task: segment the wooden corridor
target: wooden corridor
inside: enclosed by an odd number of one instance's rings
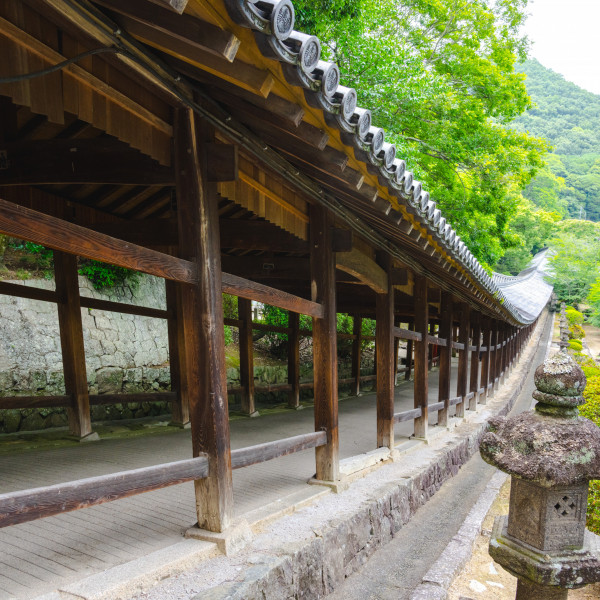
[[[54,251],[55,292],[0,281],[0,293],[56,304],[59,323],[65,384],[64,395],[0,397],[0,410],[65,407],[71,433],[82,441],[95,439],[89,405],[169,400],[174,424],[191,427],[191,451],[176,458],[155,455],[139,470],[109,457],[103,469],[101,444],[77,448],[92,466],[87,471],[53,471],[66,476],[45,487],[17,464],[18,491],[0,488],[0,528],[30,528],[29,522],[48,517],[75,527],[80,517],[61,514],[74,510],[110,511],[97,505],[144,493],[177,495],[179,489],[194,489],[184,520],[193,509],[199,530],[226,533],[239,509],[234,482],[247,469],[269,470],[287,455],[313,458],[302,471],[332,485],[339,481],[347,425],[338,410],[337,313],[354,317],[354,390],[359,389],[360,319],[376,319],[376,390],[368,449],[393,448],[401,435],[427,440],[433,422],[445,427],[452,413],[460,417],[485,401],[517,359],[548,297],[525,309],[508,300],[458,236],[371,119],[371,112],[356,105],[356,91],[341,85],[337,66],[320,60],[319,40],[295,31],[292,3],[210,0],[173,3],[166,0],[27,0],[0,3],[0,53],[10,59],[0,62],[0,233],[46,246]],[[314,365],[312,418],[297,416],[303,428],[235,448],[229,424],[223,323],[240,328],[243,407],[247,414],[255,412],[253,383],[251,301],[288,310],[289,362],[287,390],[291,407],[297,406],[300,392],[298,347],[300,314],[310,317]],[[91,308],[167,319],[172,390],[159,395],[89,395],[81,310]],[[166,311],[79,296],[77,260],[95,260],[158,276],[166,280]],[[408,343],[413,381],[408,398],[395,399],[394,381],[400,339]],[[222,293],[238,296],[239,317],[231,322],[223,319]],[[439,370],[429,375],[432,353],[439,354]],[[451,381],[452,352],[457,353],[456,382]],[[140,496],[139,512],[149,514],[148,499]]]
[[[51,591],[59,586],[145,555],[155,550],[181,541],[181,534],[196,521],[193,484],[187,483],[92,508],[0,530],[0,600],[15,598],[26,600]],[[183,459],[189,456],[192,438],[188,429],[176,433],[132,439],[113,439],[79,447],[33,451],[0,457],[0,472],[5,490],[16,490],[32,485],[49,485],[73,478],[98,475]],[[301,452],[270,462],[234,471],[233,481],[235,516],[248,515],[269,506],[280,508],[299,494],[328,489],[305,484],[314,473],[314,459],[310,452]],[[373,450],[376,433],[376,395],[346,398],[340,402],[340,459],[348,458]],[[309,427],[314,417],[312,409],[271,415],[258,419],[238,420],[231,423],[232,448],[240,448],[301,433]],[[411,385],[403,382],[396,390],[396,402],[401,408],[412,403]],[[410,436],[410,424],[404,422],[395,427],[399,444]],[[430,374],[430,399],[437,398],[437,370]],[[454,364],[453,379],[455,383],[456,368]],[[155,454],[158,443],[161,454]]]

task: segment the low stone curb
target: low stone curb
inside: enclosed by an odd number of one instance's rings
[[[482,523],[508,476],[504,473],[498,472],[493,475],[481,496],[468,514],[459,530],[446,547],[441,555],[424,576],[422,582],[414,591],[410,600],[445,600],[447,596],[447,591],[456,576],[469,560],[472,554],[473,546],[481,530]]]

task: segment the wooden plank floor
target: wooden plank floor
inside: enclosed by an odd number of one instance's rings
[[[0,530],[0,600],[27,599],[52,591],[60,584],[65,584],[129,561],[181,541],[183,532],[195,523],[193,485],[188,483],[94,507]],[[7,492],[188,458],[191,454],[191,439],[189,430],[150,437],[105,440],[74,447],[26,452],[0,457],[0,492]],[[241,515],[282,499],[302,489],[315,470],[314,451],[307,451],[235,471],[233,476],[236,513]],[[341,400],[339,412],[340,434],[340,457],[345,458],[373,450],[376,442],[376,401],[373,393]],[[306,409],[231,422],[232,447],[237,448],[313,431],[313,410]],[[403,382],[396,390],[396,412],[412,408],[412,383]],[[430,375],[429,402],[437,402],[437,370]],[[412,422],[398,424],[396,428],[397,442],[412,432]],[[434,412],[429,421],[434,424],[438,415]]]

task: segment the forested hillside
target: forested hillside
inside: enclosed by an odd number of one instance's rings
[[[548,156],[548,169],[544,169],[525,191],[524,195],[540,208],[557,212],[563,216],[600,221],[600,96],[586,91],[567,81],[562,76],[543,66],[536,60],[528,60],[518,68],[527,75],[526,86],[535,106],[514,121],[516,129],[521,132],[528,131],[534,135],[546,138],[553,145],[553,154]]]

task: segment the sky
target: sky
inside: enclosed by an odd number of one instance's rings
[[[561,74],[568,80],[593,93],[600,94],[600,0],[530,0],[527,11],[530,15],[524,29],[532,43],[530,54],[545,66]]]

